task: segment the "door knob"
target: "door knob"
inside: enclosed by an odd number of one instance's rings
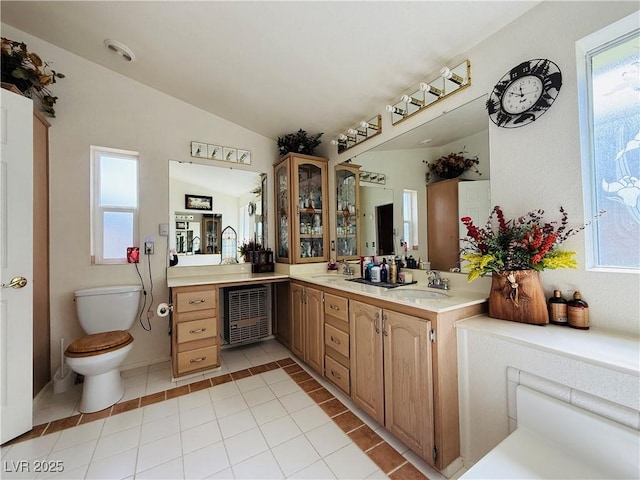
[[[21,276],[17,276],[12,278],[8,284],[2,283],[0,286],[2,288],[13,288],[17,289],[26,286],[28,282],[26,278]]]

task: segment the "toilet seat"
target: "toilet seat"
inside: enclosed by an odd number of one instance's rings
[[[134,339],[128,331],[118,330],[88,335],[80,338],[69,345],[65,351],[66,356],[74,358],[95,356],[118,350],[132,343]]]

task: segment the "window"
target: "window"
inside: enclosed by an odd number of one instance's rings
[[[92,264],[105,264],[126,263],[126,248],[138,245],[138,152],[91,146],[91,196],[92,200],[91,219],[92,230],[91,235],[91,246]]]
[[[403,236],[404,240],[411,248],[418,245],[417,213],[417,192],[414,190],[403,190],[403,209],[402,213],[403,217]]]
[[[637,19],[632,15],[577,42],[577,54],[580,83],[579,87],[583,168],[583,182],[585,194],[585,218],[593,218],[600,210],[607,212],[589,227],[587,238],[587,268],[621,271],[640,271],[640,45],[640,40]]]

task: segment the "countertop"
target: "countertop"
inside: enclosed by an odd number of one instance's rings
[[[211,285],[240,284],[263,283],[269,283],[277,281],[288,281],[289,275],[280,273],[270,272],[268,273],[233,273],[215,274],[174,276],[167,278],[167,284],[169,288],[200,285]]]
[[[481,292],[470,289],[461,288],[454,286],[448,291],[427,287],[426,281],[419,281],[415,284],[401,286],[389,289],[381,287],[349,281],[346,276],[338,274],[328,274],[308,273],[302,274],[290,273],[289,278],[331,288],[349,293],[354,293],[360,295],[403,305],[409,305],[416,308],[437,313],[442,313],[473,305],[480,304],[488,300],[488,292]],[[441,298],[419,298],[409,297],[414,291],[430,292],[443,295]],[[403,295],[408,290],[413,292]]]
[[[167,284],[169,288],[200,285],[228,286],[238,284],[268,283],[286,281],[293,279],[344,292],[372,298],[436,313],[443,313],[470,306],[484,303],[488,297],[488,288],[480,282],[474,282],[476,289],[466,281],[466,275],[441,273],[450,279],[451,289],[446,291],[427,287],[426,271],[413,270],[415,284],[405,285],[389,289],[381,287],[349,281],[347,276],[337,273],[328,273],[325,264],[315,264],[290,266],[276,265],[276,271],[268,273],[250,273],[245,266],[204,268],[200,267],[189,267],[181,269],[169,268],[167,278]],[[415,298],[419,294],[414,291],[432,292],[441,298]],[[406,290],[412,291],[405,295]]]

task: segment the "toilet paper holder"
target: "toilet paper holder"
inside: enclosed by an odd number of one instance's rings
[[[169,315],[169,313],[173,311],[173,304],[169,303],[160,303],[157,308],[156,314],[160,317],[165,317]]]

